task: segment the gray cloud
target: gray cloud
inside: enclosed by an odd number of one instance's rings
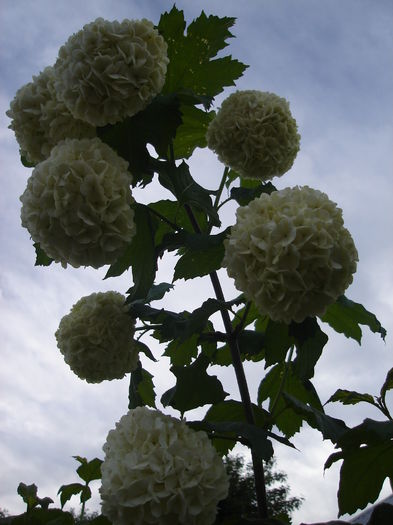
[[[56,58],[57,50],[70,34],[98,16],[110,19],[147,17],[156,22],[161,11],[171,8],[172,2],[86,1],[71,0],[64,2],[3,0],[0,34],[2,85],[0,96],[1,213],[0,234],[0,329],[2,336],[0,378],[0,451],[3,459],[0,486],[0,505],[16,512],[24,508],[15,490],[19,481],[38,484],[40,495],[54,497],[60,484],[76,481],[72,455],[99,456],[107,432],[127,409],[127,379],[96,385],[85,384],[71,373],[56,348],[54,334],[59,320],[82,295],[114,288],[123,292],[132,284],[129,272],[122,278],[102,281],[105,271],[34,267],[34,252],[27,232],[19,224],[19,195],[23,192],[29,172],[19,164],[17,147],[4,114],[16,90]],[[304,183],[324,191],[343,208],[345,223],[354,236],[360,255],[359,269],[347,295],[372,310],[391,333],[393,326],[392,236],[392,113],[393,71],[390,51],[392,7],[389,1],[354,0],[317,3],[308,0],[271,2],[255,0],[245,2],[213,0],[188,3],[184,0],[176,3],[190,20],[203,9],[208,13],[238,17],[229,52],[250,65],[238,87],[273,91],[289,99],[302,136],[302,148],[292,170],[276,182],[279,188]],[[324,402],[339,387],[376,393],[391,363],[391,337],[386,344],[365,329],[362,347],[327,330],[331,340],[317,368],[315,382]],[[306,502],[296,515],[295,522],[332,519],[337,511],[338,467],[323,475],[323,464],[332,449],[316,432],[305,428],[294,440],[301,453],[276,445],[280,467],[288,472],[294,494],[306,496]],[[164,305],[175,310],[196,308],[212,292],[208,280],[198,280],[191,286],[180,281]],[[217,185],[222,169],[212,154],[201,151],[191,162],[192,174],[209,187]],[[379,417],[367,407],[343,407],[333,403],[326,410],[357,425],[364,417]],[[165,358],[156,365],[145,363],[154,374],[159,395],[174,384]],[[246,366],[254,399],[264,371],[261,363]],[[238,398],[232,370],[211,371],[221,376],[225,389]],[[150,189],[136,193],[138,200],[163,198],[161,188]],[[165,257],[159,272],[159,279],[169,281],[173,258]],[[228,204],[224,218],[226,225],[234,222],[234,207]],[[223,280],[227,298],[236,293],[231,282]],[[194,411],[189,418],[197,417],[204,411]],[[159,355],[160,349],[151,341],[153,350]],[[92,507],[100,503],[96,495]]]

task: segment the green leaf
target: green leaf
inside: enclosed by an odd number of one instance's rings
[[[323,332],[321,330],[315,318],[307,318],[301,323],[291,323],[289,333],[294,337],[296,344],[296,351],[297,355],[294,364],[295,373],[302,379],[311,379],[314,375],[314,368],[322,353],[324,347],[328,341],[328,336]]]
[[[393,389],[393,368],[388,371],[388,372],[383,385],[381,388],[380,394],[382,399],[384,400],[386,395],[386,392],[392,389]]]
[[[146,303],[150,303],[153,301],[162,299],[167,292],[174,288],[173,284],[165,283],[166,282],[155,285],[154,283],[143,299],[137,299],[133,301],[130,301],[131,304],[135,304],[139,303],[143,304]]]
[[[83,485],[79,483],[71,483],[73,484],[63,485],[59,488],[57,495],[61,494],[60,495],[61,508],[63,508],[66,502],[70,500],[73,495],[76,495],[80,493],[84,490],[85,485]]]
[[[326,403],[333,402],[340,402],[344,405],[354,405],[361,402],[366,402],[371,404],[375,406],[375,402],[373,397],[369,394],[362,394],[355,391],[351,391],[343,389],[338,389],[328,400]]]
[[[253,200],[258,197],[263,193],[271,194],[274,191],[276,191],[276,189],[271,182],[269,182],[262,184],[258,184],[258,186],[250,188],[244,187],[235,187],[231,189],[230,196],[233,199],[241,206],[245,206],[249,204]]]
[[[240,401],[231,400],[227,400],[212,405],[204,416],[204,421],[213,422],[211,421],[219,422],[226,421],[243,422],[247,422],[243,405]],[[263,427],[266,423],[269,416],[268,412],[256,405],[252,404],[255,420],[255,425]]]
[[[221,268],[221,266],[225,251],[223,245],[217,245],[206,250],[196,251],[188,251],[180,258],[175,267],[174,277],[174,281],[180,279],[184,279],[186,280],[207,275]]]
[[[185,234],[184,242],[187,249],[184,255],[180,258],[175,267],[174,280],[183,278],[185,280],[203,276],[213,272],[221,268],[222,261],[225,252],[224,245],[224,240],[227,236],[230,230],[226,230],[217,235],[197,234]]]
[[[260,318],[260,314],[253,302],[248,303],[236,312],[236,316],[233,322],[234,330],[241,322],[243,327],[246,327],[255,321]],[[246,318],[243,317],[246,312]],[[262,331],[265,332],[265,327]],[[247,312],[245,311],[247,307]]]
[[[150,155],[147,148],[147,144],[153,145],[160,157],[167,158],[169,145],[175,137],[178,126],[182,123],[179,98],[174,94],[164,96],[159,95],[142,111],[114,125],[110,125],[97,129],[97,136],[110,146],[121,156],[129,162],[129,169],[133,176],[133,187],[139,183],[144,186],[151,182],[155,169],[156,162]]]
[[[362,509],[369,503],[375,502],[379,495],[383,484],[386,478],[393,478],[393,442],[389,441],[373,446],[367,446],[356,449],[351,449],[345,454],[343,463],[340,472],[340,480],[338,494],[339,514],[340,516],[346,513],[352,514],[358,509]]]
[[[294,340],[289,333],[289,326],[284,323],[273,321],[269,319],[265,333],[265,357],[266,361],[265,368],[273,364],[283,362],[290,347],[294,344]]]
[[[304,419],[303,413],[294,410],[294,407],[289,405],[286,401],[286,394],[289,394],[303,403],[309,403],[314,407],[324,412],[318,396],[312,384],[309,380],[303,380],[294,373],[293,364],[289,363],[279,363],[272,368],[262,380],[259,386],[258,393],[258,404],[260,405],[265,399],[269,399],[269,409],[272,413],[273,423],[289,438],[299,431]]]
[[[174,149],[175,159],[189,158],[197,147],[203,148],[207,146],[206,133],[208,127],[215,115],[215,111],[206,112],[196,107],[183,104],[180,109],[182,114],[182,123],[177,130],[176,136],[173,145]]]
[[[28,161],[25,155],[21,153],[20,159],[23,166],[27,168],[34,168],[36,165],[36,163],[31,163],[33,162]]]
[[[179,313],[172,312],[162,309],[155,309],[146,304],[132,303],[129,311],[132,316],[142,320],[161,324],[161,327],[156,329],[155,335],[161,342],[170,341],[174,339],[184,342],[194,334],[202,334],[207,324],[209,317],[218,311],[224,308],[228,308],[227,302],[226,304],[211,298],[206,301],[198,308],[191,313],[186,311]]]
[[[250,330],[243,330],[238,337],[238,341],[240,353],[242,360],[259,361],[265,357],[266,341],[266,337],[264,333],[258,331]]]
[[[192,358],[196,357],[198,353],[198,341],[199,337],[198,334],[193,334],[192,336],[184,341],[182,341],[175,339],[169,343],[165,350],[164,355],[170,357],[172,365],[177,366],[181,366],[190,365]]]
[[[361,304],[351,301],[344,296],[340,296],[335,303],[329,306],[326,312],[321,318],[322,321],[327,322],[337,333],[343,333],[346,337],[355,339],[360,344],[361,342],[362,332],[359,325],[367,325],[372,332],[380,334],[383,339],[385,339],[386,331],[378,320],[375,315],[368,311]]]
[[[212,60],[216,55],[218,51],[222,49],[227,45],[226,40],[232,36],[228,29],[234,24],[235,18],[211,16],[207,17],[204,12],[188,26],[187,35],[184,35],[185,23],[184,14],[174,6],[171,11],[162,15],[158,27],[159,31],[163,36],[168,45],[168,55],[169,61],[163,93],[172,93],[184,89],[189,90],[196,94],[213,97],[222,91],[225,86],[234,85],[234,81],[241,76],[247,66],[229,57]]]
[[[190,422],[189,426],[196,429],[203,429],[210,432],[217,433],[222,435],[229,434],[229,436],[236,436],[237,440],[241,439],[246,440],[247,443],[259,457],[259,458],[268,461],[273,455],[273,449],[271,441],[268,438],[268,433],[263,429],[257,426],[242,422],[228,421],[230,422],[211,422],[204,420],[201,422]]]
[[[148,205],[149,209],[153,210],[153,213],[164,217],[173,224],[175,228],[168,224],[163,219],[159,219],[159,223],[155,237],[155,243],[159,252],[158,255],[160,255],[166,247],[162,245],[163,237],[169,233],[173,233],[174,229],[192,231],[193,227],[187,214],[183,206],[178,201],[162,200]],[[205,213],[194,209],[194,214],[202,230],[205,230],[207,226],[207,218]]]
[[[168,292],[175,287],[172,284],[163,282],[164,283],[156,284],[158,285],[153,285],[149,291],[146,297],[147,301],[146,302],[150,303],[150,302],[162,299],[167,292]]]
[[[87,484],[94,480],[101,479],[101,465],[103,461],[98,458],[95,458],[90,461],[83,457],[79,456],[73,456],[77,461],[81,463],[81,464],[76,471],[81,479]]]
[[[151,407],[155,408],[155,399],[156,395],[154,389],[153,376],[146,370],[142,369],[142,381],[138,385],[138,392],[144,404]]]
[[[385,442],[391,440],[393,437],[393,421],[377,421],[367,418],[359,425],[349,430],[338,439],[337,443],[342,449],[360,447],[362,444],[373,445]]]
[[[264,333],[252,330],[243,330],[237,337],[240,355],[242,361],[247,360],[257,362],[261,360],[265,357],[265,337]],[[232,364],[232,357],[229,345],[226,344],[216,350],[211,360],[212,364],[217,364],[223,366],[228,366]]]
[[[216,376],[211,376],[206,373],[209,362],[206,356],[202,354],[189,366],[185,367],[172,366],[171,369],[172,373],[176,376],[177,380],[175,387],[163,394],[161,401],[164,406],[170,406],[178,410],[183,414],[187,411],[204,405],[217,403],[223,400],[228,394],[224,391],[221,383]]]
[[[157,220],[152,217],[146,206],[138,204],[134,204],[135,215],[136,233],[123,256],[119,258],[117,262],[110,266],[105,278],[121,275],[127,269],[131,266],[133,275],[134,286],[128,291],[129,295],[126,302],[130,302],[137,299],[145,299],[152,288],[157,268],[157,261],[154,240],[155,232],[157,228]]]
[[[129,409],[133,409],[139,406],[148,406],[155,407],[155,394],[152,374],[142,368],[140,361],[137,368],[137,369],[131,372],[129,392]]]
[[[284,393],[283,396],[286,403],[296,412],[301,415],[304,420],[313,428],[318,430],[322,433],[323,439],[328,439],[335,443],[337,443],[340,439],[348,430],[348,428],[343,421],[327,415],[321,410],[318,409],[303,402],[291,395]]]
[[[188,165],[184,161],[178,166],[169,162],[164,162],[160,164],[159,170],[159,180],[161,184],[173,194],[181,205],[188,205],[203,211],[209,216],[211,223],[215,226],[220,226],[220,221],[217,212],[214,208],[208,191],[198,184],[191,176]]]
[[[36,253],[36,257],[35,266],[48,266],[54,261],[50,257],[46,255],[46,254],[41,248],[38,242],[33,244]]]
[[[157,360],[152,353],[150,349],[146,344],[139,340],[135,340],[134,343],[133,343],[138,352],[142,352],[143,353],[150,359],[155,362],[157,362]]]

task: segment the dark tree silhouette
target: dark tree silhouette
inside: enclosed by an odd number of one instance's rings
[[[254,480],[252,468],[252,464],[245,464],[244,458],[240,456],[227,456],[224,461],[230,480],[230,485],[228,497],[220,502],[218,506],[218,512],[216,521],[217,525],[239,517],[257,518],[258,514]],[[300,507],[303,501],[303,497],[294,497],[289,495],[290,489],[287,483],[287,475],[281,471],[275,470],[275,461],[273,458],[264,464],[265,468],[265,480],[267,488],[267,499],[269,516],[278,518],[291,525],[291,514]]]

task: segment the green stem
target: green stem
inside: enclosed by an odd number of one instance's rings
[[[146,331],[158,328],[160,328],[163,326],[160,324],[156,324],[158,325],[146,325],[138,327],[135,328],[134,331]]]
[[[85,506],[86,502],[84,501],[83,500],[82,504],[80,516],[80,520],[82,521],[84,517],[85,511]]]
[[[217,208],[217,211],[223,206],[227,203],[232,200],[232,197],[228,197],[228,198],[221,202]]]
[[[246,420],[250,425],[255,425],[255,419],[247,382],[242,361],[240,355],[240,351],[236,334],[234,334],[228,310],[223,308],[221,314],[223,322],[228,339],[228,345],[230,349],[232,361],[245,414]],[[267,508],[266,485],[262,460],[257,455],[251,446],[250,446],[254,473],[258,511],[261,519],[267,519],[268,515]],[[226,303],[225,299],[219,278],[217,272],[213,272],[209,274],[217,300]],[[184,204],[185,210],[196,233],[203,233],[190,206],[186,204]]]
[[[214,201],[214,205],[213,205],[215,209],[218,209],[218,205],[224,188],[228,173],[229,173],[229,168],[227,167],[225,167],[216,196]]]

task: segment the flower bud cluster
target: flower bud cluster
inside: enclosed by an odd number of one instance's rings
[[[145,19],[139,20],[107,21],[99,17],[93,22],[86,25],[78,32],[72,35],[60,49],[58,58],[55,64],[56,78],[55,86],[59,95],[74,116],[96,126],[102,126],[115,123],[144,109],[156,94],[160,92],[164,84],[168,61],[167,52],[167,44],[151,22]]]
[[[211,525],[215,520],[217,503],[226,497],[228,490],[228,480],[224,465],[205,433],[190,429],[185,422],[144,407],[139,407],[125,414],[116,425],[115,429],[110,431],[103,449],[106,454],[101,468],[102,476],[102,485],[100,491],[102,502],[102,512],[115,525],[143,525],[147,524],[168,525]]]
[[[301,322],[308,316],[323,315],[328,305],[334,302],[352,282],[352,275],[356,270],[358,255],[352,237],[343,224],[342,211],[323,193],[305,186],[285,189],[262,195],[237,211],[237,221],[227,241],[224,262],[229,275],[234,278],[236,287],[255,303],[260,312],[268,315],[271,319],[288,323],[292,321]]]
[[[21,87],[17,92],[6,114],[12,119],[10,127],[14,132],[22,153],[29,163],[36,164],[48,158],[52,149],[57,143],[66,138],[91,138],[95,136],[96,132],[95,128],[86,122],[74,118],[63,102],[59,100],[54,86],[55,76],[53,67],[47,67],[37,76],[33,76],[33,81]]]
[[[245,178],[259,179],[263,181],[269,180],[275,176],[280,176],[290,169],[299,150],[300,136],[297,131],[297,124],[290,111],[288,101],[272,93],[252,90],[238,91],[226,98],[216,116],[210,124],[207,133],[207,143],[209,148],[217,153],[219,160]]]
[[[98,383],[104,380],[121,379],[127,373],[136,369],[138,362],[138,353],[133,339],[135,322],[127,313],[124,296],[117,292],[112,291],[103,293],[94,293],[79,300],[72,308],[69,314],[63,317],[55,334],[58,347],[63,356],[65,361],[76,375],[90,383]]]
[[[81,140],[67,139],[53,148],[48,159],[38,164],[28,180],[26,189],[20,199],[22,203],[21,216],[23,226],[27,228],[33,240],[38,243],[47,255],[65,267],[69,264],[74,267],[89,266],[96,268],[113,263],[124,250],[135,234],[134,213],[130,206],[133,201],[130,189],[131,176],[127,169],[129,164],[98,138]]]

